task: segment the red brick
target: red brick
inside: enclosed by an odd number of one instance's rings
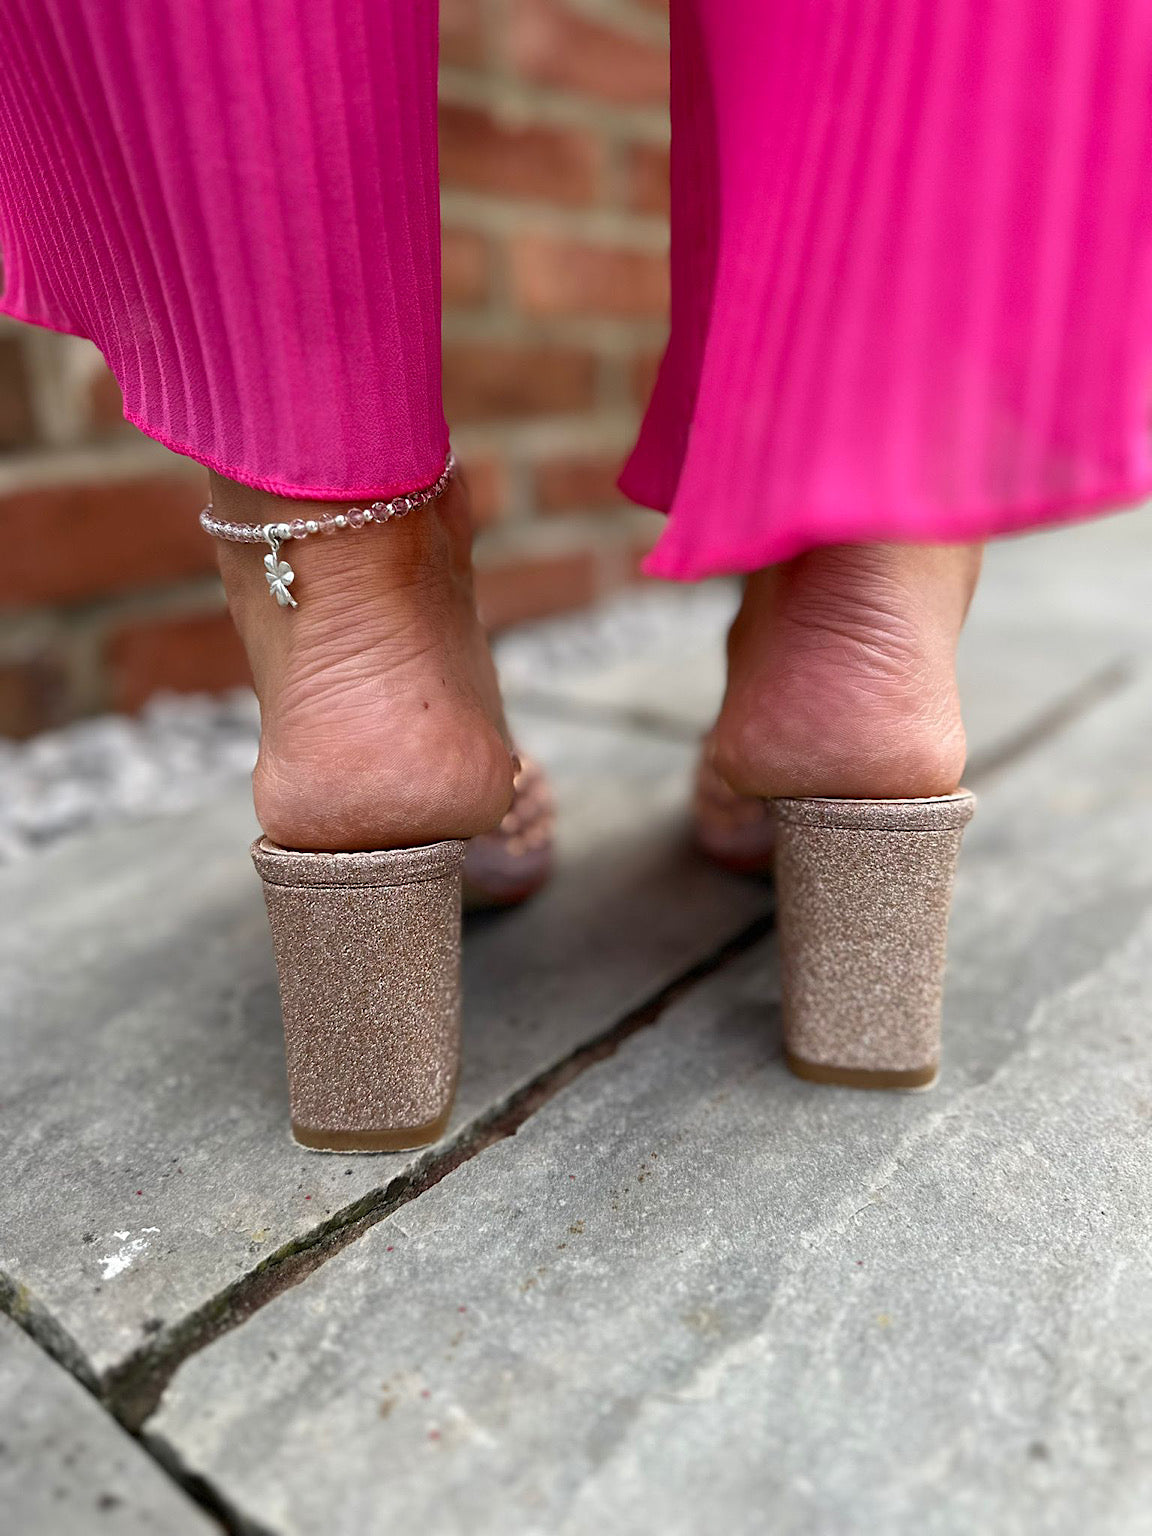
[[[214,568],[213,545],[198,526],[197,513],[207,497],[204,482],[195,475],[172,475],[133,480],[32,490],[0,498],[0,604],[20,606],[41,602],[68,602],[116,593],[199,574]]]
[[[511,242],[513,289],[518,303],[528,313],[540,316],[604,316],[622,318],[657,318],[666,315],[668,302],[667,259],[650,251],[551,238],[544,235],[521,235]]]
[[[666,102],[668,91],[668,50],[575,12],[560,0],[515,0],[507,28],[508,56],[525,79],[624,104],[655,105]]]
[[[536,474],[536,502],[541,511],[552,512],[617,507],[623,499],[615,483],[621,468],[621,454],[615,453],[580,457],[562,457],[539,464]]]
[[[667,146],[637,143],[628,150],[628,204],[637,211],[666,216],[670,207],[669,151]]]
[[[491,283],[491,255],[487,239],[476,232],[458,229],[444,229],[442,239],[442,278],[445,307],[474,308],[482,305],[489,298]]]
[[[481,568],[477,572],[477,597],[482,620],[491,631],[588,605],[599,593],[599,561],[592,551],[577,551],[558,555],[516,558],[500,564]]]
[[[546,415],[586,410],[594,401],[598,364],[597,355],[589,350],[555,346],[523,345],[488,342],[456,342],[444,348],[444,397],[449,420],[460,422]]]
[[[0,662],[0,736],[23,739],[62,722],[65,681],[62,669],[53,659],[46,656]]]
[[[468,491],[473,527],[479,530],[489,527],[501,518],[507,499],[507,477],[504,462],[493,456],[470,456],[462,468],[464,482]]]
[[[569,205],[587,204],[597,197],[604,146],[591,131],[562,129],[501,119],[484,109],[444,102],[440,110],[440,167],[444,186],[491,193],[506,198],[528,198]]]
[[[624,236],[622,249],[598,242],[608,190],[643,233],[667,206],[666,157],[658,135],[665,111],[666,53],[651,33],[666,0],[441,0],[441,56],[446,66],[443,138],[444,186],[469,194],[452,198],[444,238],[444,294],[449,315],[446,396],[454,424],[483,423],[480,453],[465,460],[476,526],[501,525],[492,551],[500,560],[478,578],[485,611],[497,627],[576,607],[630,576],[638,557],[631,519],[569,519],[571,539],[554,518],[616,504],[616,458],[600,445],[526,464],[509,460],[502,433],[541,418],[584,416],[610,393],[629,415],[631,392],[644,404],[658,358],[646,345],[666,301],[665,265],[640,236]],[[152,477],[103,483],[95,446],[92,487],[54,488],[0,500],[0,601],[28,607],[97,602],[102,629],[86,620],[74,643],[100,649],[98,656],[58,654],[53,641],[42,656],[0,663],[0,729],[31,731],[58,723],[84,692],[71,686],[73,660],[79,684],[108,662],[115,702],[134,707],[158,687],[211,688],[242,681],[248,674],[224,615],[202,613],[177,583],[213,570],[213,549],[194,521],[203,496],[197,475],[173,476],[163,465]],[[97,446],[123,431],[118,393],[110,373],[66,361],[61,373]],[[6,377],[0,360],[0,445],[19,448],[35,436],[36,422],[17,349]],[[598,328],[583,321],[598,316],[643,324],[634,353],[599,348]],[[542,512],[565,552],[542,553],[532,528],[504,519],[508,510]],[[515,265],[506,244],[529,215],[539,236],[557,236],[545,204],[565,209],[563,238],[521,240]],[[104,601],[133,590],[149,590],[147,621],[134,600],[132,616],[105,617]],[[519,316],[504,317],[505,286],[522,307]],[[477,340],[481,319],[498,341]],[[468,213],[483,204],[483,221]]]
[[[14,334],[0,335],[0,450],[9,450],[25,446],[31,443],[35,435],[30,393],[19,338]]]
[[[486,51],[483,0],[440,0],[440,52],[442,61],[447,64],[469,66],[484,64]]]
[[[250,683],[250,675],[242,647],[227,613],[217,612],[167,619],[152,619],[123,626],[109,637],[106,653],[112,708],[123,711],[137,710],[156,691],[213,692]]]

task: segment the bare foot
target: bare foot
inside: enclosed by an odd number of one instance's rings
[[[816,549],[788,563],[752,575],[729,637],[727,691],[709,746],[710,763],[739,795],[883,798],[918,797],[952,793],[959,783],[967,751],[955,681],[955,648],[979,572],[981,551],[978,547],[871,544]]]
[[[253,779],[256,814],[268,837],[288,847],[318,850],[357,850],[410,846],[486,832],[498,824],[512,801],[513,762],[495,672],[473,600],[467,492],[455,480],[439,501],[386,525],[293,541],[284,548],[296,573],[297,608],[281,608],[269,597],[260,547],[222,543],[217,547],[230,609],[248,653],[261,710],[261,744]],[[340,508],[280,498],[213,476],[213,499],[219,517],[256,523],[317,516]]]

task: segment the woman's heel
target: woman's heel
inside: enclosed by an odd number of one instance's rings
[[[446,1129],[455,1090],[459,1056],[460,990],[460,892],[464,842],[448,841],[417,848],[358,853],[297,852],[260,838],[251,849],[262,882],[273,938],[283,1012],[293,1137],[307,1148],[337,1152],[380,1152],[415,1147],[437,1141]]]
[[[815,1081],[876,1088],[917,1088],[929,1085],[938,1073],[942,992],[953,878],[963,830],[974,812],[974,796],[962,790],[948,797],[900,800],[777,799],[771,803],[777,831],[775,874],[782,976],[785,1050],[788,1064],[796,1074]]]

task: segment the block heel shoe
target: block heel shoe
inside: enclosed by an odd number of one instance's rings
[[[251,850],[263,886],[279,976],[294,1140],[307,1148],[335,1152],[382,1152],[417,1147],[437,1141],[446,1129],[454,1096],[459,1062],[461,875],[466,845],[462,840],[381,852],[337,853],[292,851],[261,837]]]
[[[975,797],[963,790],[949,796],[906,800],[778,799],[768,802],[775,833],[774,864],[781,963],[786,1060],[796,1074],[818,1082],[887,1089],[925,1088],[935,1080],[939,1066],[942,993],[953,879],[963,831],[974,812]]]

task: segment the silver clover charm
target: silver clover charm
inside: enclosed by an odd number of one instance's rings
[[[299,606],[289,590],[289,586],[293,582],[295,573],[286,561],[278,560],[276,554],[270,554],[265,557],[266,579],[269,585],[270,593],[276,600],[280,606]]]
[[[269,586],[270,593],[281,607],[298,605],[289,588],[295,577],[295,572],[287,562],[279,558],[280,542],[271,531],[266,529],[265,534],[271,547],[271,552],[264,557],[265,576]]]

